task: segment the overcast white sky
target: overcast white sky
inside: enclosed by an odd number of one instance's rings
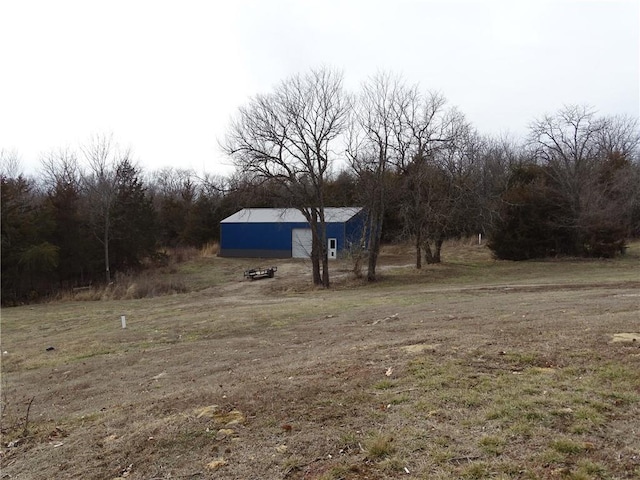
[[[26,172],[36,172],[41,154],[62,147],[76,148],[95,134],[112,134],[119,144],[132,147],[136,161],[148,172],[168,166],[225,174],[231,172],[230,161],[218,150],[218,140],[223,138],[231,116],[254,94],[270,92],[275,84],[290,75],[323,65],[343,70],[347,87],[355,91],[362,80],[382,69],[402,74],[409,83],[418,82],[424,90],[438,90],[467,116],[480,132],[524,134],[530,120],[573,103],[593,105],[601,114],[639,115],[640,101],[639,57],[640,7],[639,0],[261,0],[107,0],[0,0],[0,149],[17,151]]]

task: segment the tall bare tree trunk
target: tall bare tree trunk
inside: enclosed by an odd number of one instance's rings
[[[421,269],[422,267],[422,236],[421,229],[419,229],[416,233],[415,245],[416,253],[416,269]]]
[[[84,183],[88,193],[88,199],[93,232],[98,242],[102,244],[105,264],[105,279],[107,284],[111,282],[109,244],[112,234],[112,208],[116,197],[117,181],[117,164],[123,161],[129,157],[129,150],[121,151],[113,140],[112,136],[94,136],[87,145],[83,146],[82,150],[89,166],[89,171],[84,177]]]
[[[433,253],[431,249],[431,246],[429,240],[424,241],[424,247],[425,257],[427,264],[432,264],[436,263],[436,261]]]
[[[328,257],[326,228],[326,224],[323,217],[321,221],[321,227],[320,246],[322,269],[322,284],[325,288],[329,288],[330,286],[329,266]]]
[[[105,219],[104,226],[103,240],[104,256],[105,268],[106,282],[108,286],[111,282],[110,268],[109,247],[110,223],[110,221],[108,214]]]
[[[436,240],[435,244],[434,259],[434,263],[441,263],[441,249],[444,241],[442,237],[440,237]]]
[[[326,246],[322,259],[322,267],[323,271],[322,282],[323,287],[328,288],[330,287],[329,270],[329,264],[327,255],[326,250]]]
[[[314,285],[322,285],[322,278],[320,266],[321,264],[321,257],[322,249],[320,243],[317,218],[313,215],[310,222],[310,225],[312,233],[312,250],[311,254],[312,270],[312,277]]]
[[[368,281],[372,282],[377,280],[376,271],[377,262],[380,250],[384,212],[383,204],[384,200],[384,193],[381,192],[370,213],[369,240],[369,249],[367,279]]]

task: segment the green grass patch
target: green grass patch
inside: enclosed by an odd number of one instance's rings
[[[488,464],[481,462],[474,462],[460,469],[460,477],[464,479],[471,480],[479,480],[492,477],[491,472]]]
[[[392,388],[396,385],[393,381],[386,379],[384,379],[374,384],[374,388],[378,390],[387,390]]]
[[[570,438],[562,438],[554,440],[550,443],[550,447],[560,453],[567,455],[578,454],[584,451],[585,447],[583,443],[577,441]]]
[[[481,450],[486,453],[492,455],[497,456],[501,455],[504,451],[507,441],[502,437],[497,436],[493,435],[483,436],[479,441],[478,444]]]

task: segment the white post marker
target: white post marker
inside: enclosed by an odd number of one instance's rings
[[[478,235],[478,244],[481,245],[482,243],[482,235],[480,232]]]
[[[122,315],[121,318],[122,329],[126,329],[126,319],[125,315]]]

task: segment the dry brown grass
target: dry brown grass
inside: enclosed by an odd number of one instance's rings
[[[210,257],[217,256],[219,252],[219,243],[217,242],[210,242],[203,246],[200,253],[202,257]]]
[[[188,288],[181,277],[173,275],[168,275],[162,270],[145,270],[135,274],[119,274],[111,284],[107,285],[91,286],[62,291],[52,297],[49,301],[61,302],[74,301],[99,301],[150,298],[187,292]]]
[[[124,273],[118,273],[110,285],[99,285],[73,289],[60,292],[49,300],[62,301],[89,301],[122,300],[149,298],[186,293],[194,289],[206,287],[211,285],[192,285],[194,265],[202,273],[202,259],[207,259],[210,263],[218,253],[219,245],[216,241],[205,245],[200,249],[179,247],[172,249],[167,249],[159,253],[164,260],[158,264],[147,265],[145,269],[138,272]]]
[[[465,478],[631,479],[640,476],[640,347],[634,335],[614,336],[620,333],[638,333],[640,244],[633,244],[626,258],[604,261],[495,262],[482,247],[445,245],[442,264],[414,271],[410,252],[386,252],[381,261],[382,281],[369,286],[349,279],[349,264],[333,264],[337,288],[328,291],[309,288],[308,264],[294,261],[279,262],[277,278],[252,282],[242,280],[242,271],[256,262],[198,255],[165,271],[166,282],[181,278],[189,292],[150,298],[120,298],[87,303],[66,301],[2,310],[2,475],[27,479],[274,478],[300,479]],[[122,314],[127,315],[127,330],[120,327]]]

